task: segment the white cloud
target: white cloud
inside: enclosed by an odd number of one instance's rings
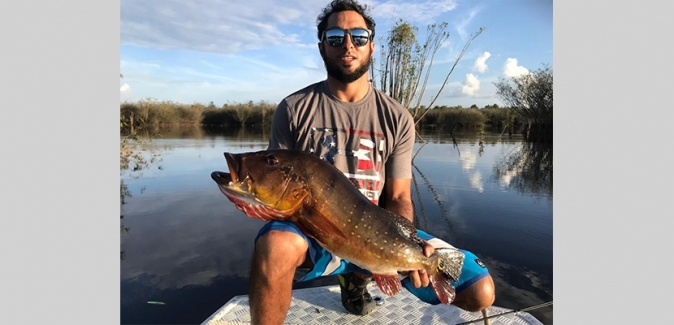
[[[505,65],[504,63],[503,74],[507,77],[516,77],[525,74],[529,73],[529,71],[525,68],[521,66],[518,66],[518,63],[516,58],[507,58]]]
[[[462,87],[462,93],[469,96],[473,96],[476,95],[480,87],[480,82],[476,76],[472,74],[467,74]]]
[[[227,0],[207,0],[196,2],[169,0],[159,2],[136,0],[123,0],[120,7],[121,13],[120,25],[121,33],[121,44],[129,44],[158,49],[176,49],[220,53],[234,53],[246,50],[260,49],[275,45],[298,42],[300,36],[279,26],[291,23],[296,26],[313,25],[322,5],[308,0],[298,0],[281,3],[273,0],[262,0],[250,2]]]
[[[491,55],[490,53],[485,51],[485,52],[480,55],[479,56],[476,60],[473,68],[477,70],[481,73],[483,73],[487,70],[488,66],[487,67],[486,61]]]
[[[196,2],[190,1],[164,0],[160,2],[137,0],[122,0],[120,5],[120,27],[121,45],[130,44],[157,49],[175,49],[230,54],[248,50],[264,49],[281,44],[299,44],[307,42],[307,37],[316,42],[316,19],[320,12],[328,3],[317,2],[313,0],[290,0],[281,2],[273,0],[239,1],[229,0],[204,0]],[[366,0],[361,3],[371,6],[371,14],[380,27],[399,18],[404,12],[406,22],[428,24],[436,21],[439,16],[456,8],[457,0],[429,0],[419,3],[406,3],[398,1],[386,1]]]
[[[455,27],[462,41],[463,41],[467,40],[468,36],[468,32],[466,32],[466,29],[475,16],[481,11],[481,8],[477,8],[475,9],[470,11],[469,15],[463,20],[456,24],[455,23]]]
[[[378,24],[378,19],[383,19],[396,20],[403,15],[406,22],[422,22],[426,23],[435,22],[436,18],[442,14],[451,11],[457,7],[457,0],[446,0],[436,1],[430,0],[421,3],[413,2],[402,3],[398,1],[386,1],[379,3],[375,1],[363,1],[362,4],[366,4],[372,8],[371,14]]]
[[[120,92],[123,93],[124,93],[130,90],[130,86],[126,83],[120,87]]]

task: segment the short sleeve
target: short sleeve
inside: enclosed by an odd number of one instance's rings
[[[402,114],[400,123],[398,124],[399,128],[394,138],[395,139],[392,150],[386,162],[386,178],[399,179],[408,179],[412,177],[411,164],[413,149],[415,141],[415,129],[413,117],[408,112]]]
[[[270,135],[268,150],[279,149],[294,149],[295,145],[295,140],[292,135],[290,115],[289,111],[290,109],[285,99],[278,105],[273,115],[271,125],[271,137]]]

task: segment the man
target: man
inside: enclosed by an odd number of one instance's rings
[[[308,151],[335,165],[375,204],[380,204],[412,221],[413,213],[411,198],[411,160],[415,134],[413,118],[399,103],[370,86],[367,72],[374,50],[374,20],[365,13],[364,7],[352,0],[335,0],[318,17],[318,48],[328,73],[327,80],[313,84],[286,97],[278,106],[273,118],[269,149],[296,149]],[[326,275],[338,274],[342,295],[342,303],[349,312],[359,315],[368,314],[375,306],[366,288],[371,276],[368,272],[332,255],[296,228],[292,223],[272,221],[264,225],[256,239],[250,277],[249,294],[252,323],[257,324],[282,324],[290,305],[295,271],[299,268],[310,268],[302,281]],[[487,271],[471,253],[464,251],[466,257],[454,304],[464,309],[474,311],[482,310],[492,304],[494,299],[493,282]],[[404,285],[422,299],[434,304],[433,299],[425,299],[415,289],[430,289],[428,275],[422,270],[411,270]],[[426,240],[424,251],[427,256],[433,253],[434,247],[431,243],[438,240],[420,231],[421,238]]]

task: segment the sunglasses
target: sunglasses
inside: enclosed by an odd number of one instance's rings
[[[351,41],[356,47],[361,47],[367,44],[370,38],[371,31],[363,28],[347,29],[346,30],[337,28],[335,28],[328,30],[324,31],[322,40],[327,40],[328,44],[334,47],[340,46],[345,42],[345,38],[347,33],[351,36]]]

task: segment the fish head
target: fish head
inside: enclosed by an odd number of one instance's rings
[[[281,150],[241,153],[224,153],[229,169],[229,173],[214,171],[211,176],[223,194],[249,217],[256,218],[266,221],[273,220],[287,220],[298,211],[309,194],[309,188],[306,176],[302,173],[301,160],[293,159],[293,155],[289,151]]]

